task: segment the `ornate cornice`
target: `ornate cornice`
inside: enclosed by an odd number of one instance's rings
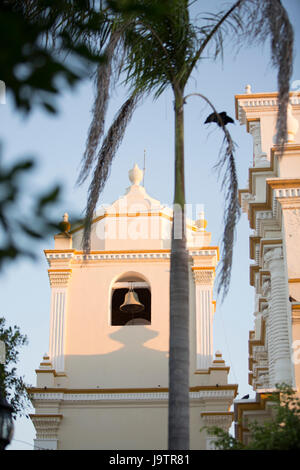
[[[192,267],[193,274],[195,283],[198,284],[208,285],[212,285],[215,277],[215,268],[213,267]]]
[[[255,113],[272,110],[277,110],[278,104],[278,92],[270,92],[268,93],[247,93],[235,95],[235,103],[236,119],[240,120],[240,122],[244,124],[250,120],[252,121],[260,118],[257,116],[251,116],[250,118],[246,116],[247,111],[255,111]],[[299,92],[292,91],[294,92],[290,92],[290,98],[295,108],[299,108],[300,102],[300,96]]]
[[[225,430],[229,429],[232,423],[234,415],[234,413],[229,411],[227,412],[220,412],[216,411],[216,412],[212,411],[214,412],[205,412],[201,413],[201,416],[204,422],[205,426],[210,427],[216,427],[214,426],[220,427]]]
[[[245,189],[239,190],[240,205],[242,206],[244,212],[248,213],[251,228],[256,230],[256,223],[258,219],[272,219],[277,213],[277,201],[280,202],[282,209],[289,208],[300,207],[300,179],[294,178],[280,178],[274,177],[274,172],[275,164],[274,157],[277,151],[276,147],[271,148],[271,158],[269,167],[253,167],[249,169],[249,189]],[[256,175],[261,175],[262,173],[266,175],[266,192],[265,201],[258,202],[255,200],[253,184]],[[285,149],[285,154],[291,152],[300,151],[300,145],[287,145]]]
[[[72,271],[71,269],[49,269],[48,272],[50,282],[50,286],[53,288],[66,288],[68,285],[69,281],[71,277]]]
[[[80,261],[112,261],[116,260],[120,261],[149,260],[157,260],[170,259],[171,255],[171,249],[160,249],[158,250],[134,250],[92,251],[88,254],[84,254],[83,251],[73,250],[46,250],[44,251],[49,264],[56,261],[65,260],[72,260],[72,262]],[[190,257],[215,256],[219,259],[219,246],[204,246],[202,247],[188,247],[188,252]]]
[[[134,401],[145,401],[149,402],[164,401],[168,401],[168,388],[140,389],[81,389],[59,389],[51,388],[47,389],[39,388],[28,388],[27,390],[32,401],[58,401],[65,404],[73,402],[99,402],[108,401],[112,402],[121,401],[129,402]],[[199,399],[220,400],[234,398],[237,393],[237,385],[221,385],[217,386],[198,386],[190,388],[190,399],[195,400]]]
[[[256,264],[250,264],[250,285],[254,287],[255,285],[255,280],[256,274],[260,272],[260,266]]]
[[[58,432],[61,421],[63,418],[63,414],[29,414],[30,417],[33,423],[37,433],[36,438],[39,439],[58,439]]]
[[[275,178],[273,179],[266,179],[266,183],[273,189],[278,190],[284,190],[280,193],[278,194],[283,194],[284,196],[285,192],[283,191],[287,190],[290,191],[295,190],[299,192],[300,188],[300,179],[298,178]]]

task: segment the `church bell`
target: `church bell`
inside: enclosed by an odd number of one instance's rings
[[[131,313],[133,314],[138,313],[144,310],[144,306],[139,300],[138,296],[136,292],[135,293],[133,289],[132,286],[126,294],[124,299],[124,303],[120,306],[120,310],[125,313]]]

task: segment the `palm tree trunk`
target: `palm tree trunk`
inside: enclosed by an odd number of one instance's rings
[[[171,260],[170,287],[170,330],[169,383],[169,448],[174,450],[189,449],[189,288],[188,255],[186,247],[184,211],[185,200],[184,179],[184,124],[183,101],[183,90],[175,90],[175,184],[174,213],[172,233]]]

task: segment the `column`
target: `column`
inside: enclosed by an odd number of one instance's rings
[[[49,277],[52,290],[51,301],[50,326],[49,357],[56,372],[64,372],[65,365],[64,362],[65,343],[66,325],[67,301],[67,289],[69,280],[71,276],[71,269],[62,269],[58,270],[54,269],[49,269]]]
[[[267,156],[265,152],[262,152],[261,143],[261,131],[260,120],[258,120],[249,123],[249,131],[253,138],[253,152],[254,162],[253,162],[255,167],[268,166],[269,166],[270,162],[268,161]]]
[[[287,281],[285,273],[283,255],[281,247],[277,247],[267,251],[264,256],[264,260],[267,265],[270,272],[271,281],[269,299],[268,332],[268,344],[270,368],[270,386],[274,386],[281,383],[292,383],[290,341],[287,304],[288,300]]]
[[[195,283],[196,307],[196,347],[197,369],[208,369],[211,365],[213,358],[213,312],[212,295],[214,275],[214,268],[200,268],[194,267],[193,270]]]

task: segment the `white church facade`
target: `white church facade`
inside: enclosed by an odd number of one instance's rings
[[[253,330],[249,332],[249,382],[256,394],[255,399],[235,401],[236,437],[247,444],[250,438],[249,423],[266,421],[271,416],[272,404],[269,399],[271,394],[277,390],[275,386],[283,383],[291,385],[300,397],[300,125],[300,92],[291,92],[287,118],[287,141],[283,155],[275,144],[277,110],[278,112],[277,93],[252,93],[249,86],[245,94],[236,96],[236,117],[253,137],[253,164],[249,170],[249,178],[247,188],[240,190],[240,200],[243,211],[247,214],[252,232],[250,238],[250,284],[254,287],[255,305]]]
[[[170,238],[172,220],[172,210],[149,196],[141,184],[143,173],[136,165],[129,173],[130,185],[125,194],[110,206],[99,210],[92,221],[91,252],[86,256],[82,250],[83,226],[78,226],[54,236],[54,248],[45,250],[51,287],[50,330],[49,352],[45,355],[36,372],[37,378],[36,386],[28,389],[36,412],[30,416],[36,429],[35,448],[40,449],[167,449],[168,381],[169,318]],[[216,425],[228,430],[232,423],[233,413],[230,409],[237,392],[237,384],[228,384],[229,367],[225,363],[220,352],[213,353],[213,320],[216,304],[213,298],[213,287],[216,267],[219,259],[219,247],[210,245],[211,237],[202,213],[197,221],[187,220],[186,231],[190,268],[190,449],[211,449],[214,439],[202,427]],[[129,292],[138,306],[135,314],[127,308]]]

